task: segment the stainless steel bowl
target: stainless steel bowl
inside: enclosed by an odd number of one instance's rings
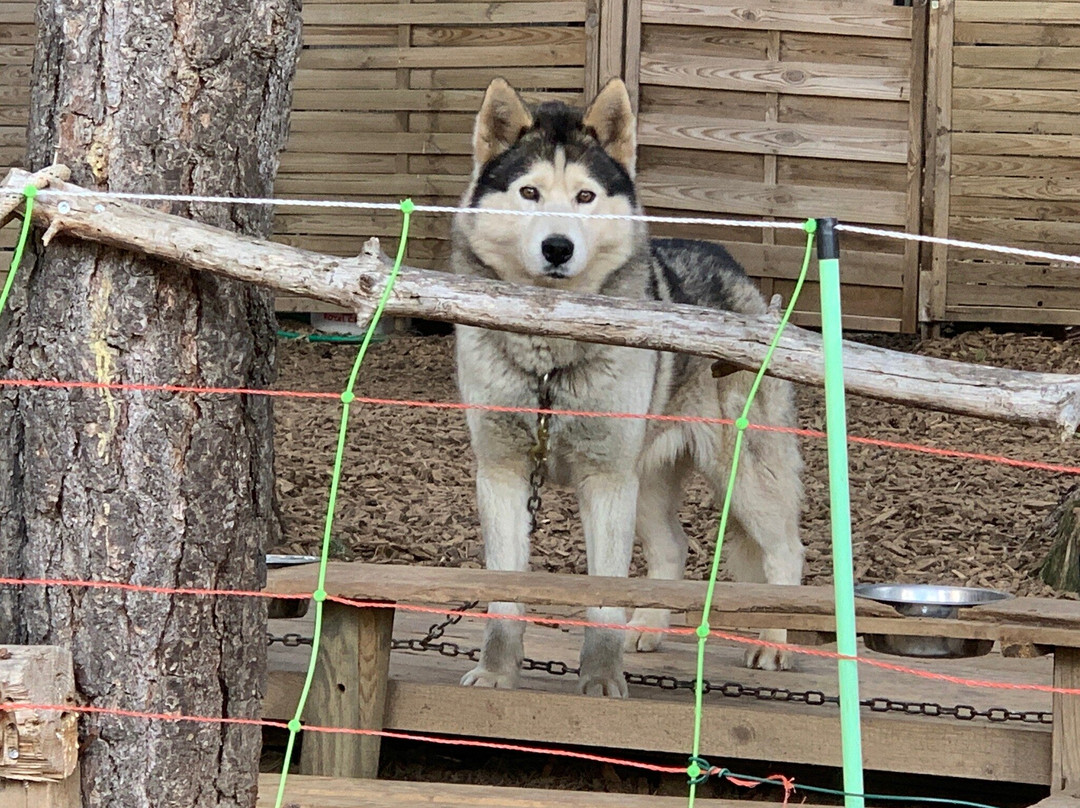
[[[916,584],[859,584],[854,589],[855,595],[891,605],[901,614],[906,616],[950,619],[958,617],[960,608],[995,602],[1013,597],[1008,593],[982,588]],[[957,658],[979,656],[989,653],[993,645],[993,640],[919,636],[868,634],[863,638],[867,647],[878,652],[895,655],[930,658]]]

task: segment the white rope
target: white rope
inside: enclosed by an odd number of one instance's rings
[[[280,207],[298,207],[388,211],[400,211],[400,203],[315,199],[264,198],[111,192],[85,190],[64,192],[45,189],[39,192],[39,196],[57,199],[77,196],[150,202],[179,202],[217,204],[266,205]],[[777,221],[729,219],[723,218],[581,213],[468,208],[442,205],[415,205],[416,212],[458,214],[491,214],[513,216],[539,216],[604,220],[626,220],[652,223],[771,229],[804,230],[804,221]],[[956,247],[1040,260],[1080,265],[1080,256],[930,236],[842,223],[838,223],[837,230],[864,235]]]
[[[975,242],[879,229],[847,224],[838,224],[836,229],[854,233],[911,241],[980,250],[990,252],[1044,260],[1080,264],[1080,256],[1025,249],[998,245],[991,245]]]

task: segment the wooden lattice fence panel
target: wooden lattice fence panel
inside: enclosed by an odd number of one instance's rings
[[[1069,254],[1080,253],[1080,31],[1080,4],[1069,2],[1002,2],[998,0],[942,0],[934,32],[939,120],[937,124],[934,235]],[[927,320],[1080,324],[1080,267],[1073,264],[999,256],[964,248],[940,246],[934,249],[931,278],[922,285]]]
[[[30,88],[30,77],[35,39],[34,14],[34,3],[5,0],[0,6],[0,168],[23,166]],[[5,276],[16,235],[14,225],[0,229],[0,281]]]
[[[925,9],[893,6],[892,0],[763,0],[742,6],[716,0],[639,0],[628,8],[627,75],[638,86],[641,200],[654,213],[751,218],[836,216],[847,222],[917,232],[919,224]],[[916,318],[918,249],[895,240],[845,236],[841,263],[846,326],[886,331],[913,330]],[[790,294],[798,268],[802,235],[793,231],[679,226],[666,232],[723,240],[768,293]],[[816,283],[807,286],[798,321],[818,323]]]
[[[595,8],[584,0],[519,0],[501,3],[416,0],[412,2],[304,2],[304,47],[296,80],[290,136],[276,184],[279,195],[326,197],[363,201],[397,201],[409,195],[416,203],[456,204],[471,172],[471,125],[489,79],[501,74],[530,98],[559,98],[576,103],[583,101],[587,61],[595,65]],[[378,235],[389,252],[395,248],[401,219],[397,213],[284,210],[276,217],[277,240],[337,254],[356,254],[367,236]],[[407,257],[413,265],[445,267],[448,251],[449,215],[414,216]]]

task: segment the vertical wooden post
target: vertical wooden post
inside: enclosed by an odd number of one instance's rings
[[[932,70],[936,82],[930,90],[934,95],[935,141],[933,151],[935,164],[927,166],[927,176],[933,178],[933,236],[949,237],[951,161],[952,94],[952,68],[954,25],[954,0],[940,0],[937,9],[931,11],[936,17],[936,36],[932,44],[934,64]],[[926,308],[932,321],[940,322],[946,316],[948,275],[947,268],[949,249],[945,244],[933,246],[928,288],[922,293]],[[927,282],[925,274],[921,282]]]
[[[1080,795],[1080,696],[1054,693],[1053,698],[1052,760],[1051,788],[1053,792],[1066,792],[1073,795]],[[1056,688],[1080,688],[1080,649],[1057,647],[1054,652],[1053,683]]]
[[[8,708],[0,713],[0,808],[81,808],[78,763],[77,715],[60,711],[19,709],[18,704],[65,705],[73,703],[75,694],[72,654],[65,649],[48,646],[0,646],[0,699]]]
[[[601,88],[610,79],[623,76],[624,62],[625,16],[625,0],[600,0],[599,68],[598,84]]]
[[[631,100],[631,104],[635,114],[639,112],[640,90],[641,13],[641,0],[627,0],[625,12],[624,63],[623,75]]]
[[[309,725],[366,729],[383,729],[394,609],[390,608],[357,608],[328,601],[324,605],[322,636],[316,670],[304,718]],[[306,775],[373,778],[377,776],[381,738],[374,736],[311,732],[304,735],[300,769]]]

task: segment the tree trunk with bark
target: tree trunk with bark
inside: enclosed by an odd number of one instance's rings
[[[1049,535],[1052,540],[1051,548],[1040,570],[1041,578],[1048,584],[1059,590],[1073,592],[1080,592],[1080,484],[1070,490],[1056,509],[1051,513],[1042,526],[1043,536]]]
[[[0,575],[132,582],[157,586],[259,589],[265,577],[263,546],[276,538],[270,401],[266,398],[21,389],[0,391]],[[287,126],[292,80],[300,43],[299,0],[41,0],[39,10],[27,158],[32,169],[63,160],[76,182],[102,190],[206,195],[269,196]],[[0,372],[12,378],[73,378],[131,382],[264,387],[272,380],[275,325],[271,297],[265,290],[62,235],[25,259],[7,312],[0,317]],[[8,588],[0,593],[0,641],[61,645],[72,649],[79,693],[89,705],[162,713],[258,717],[265,670],[265,606],[260,598],[175,597],[57,586]],[[260,734],[258,728],[87,715],[81,720],[83,804],[114,807],[254,806]],[[272,211],[244,206],[174,205],[166,210],[255,236],[269,235]]]

